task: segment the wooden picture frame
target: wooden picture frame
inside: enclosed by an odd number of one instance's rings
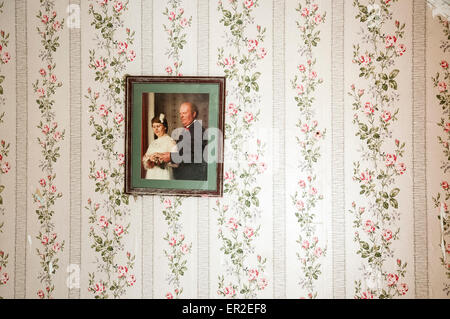
[[[134,195],[169,195],[219,197],[223,196],[224,123],[225,88],[226,82],[225,77],[178,77],[156,76],[137,76],[127,75],[125,79],[126,85],[125,183],[125,192]]]

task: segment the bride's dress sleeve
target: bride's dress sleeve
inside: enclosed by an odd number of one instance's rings
[[[178,152],[178,150],[176,142],[171,138],[170,137],[168,148],[169,148],[169,152],[174,153]],[[168,163],[168,166],[173,167],[178,167],[178,164],[172,163]]]
[[[169,143],[170,151],[171,152],[177,152],[178,150],[176,142],[172,139],[171,138]]]
[[[142,159],[142,161],[144,169],[150,169],[149,165],[148,164],[148,159],[150,155],[150,151],[149,153],[151,146],[151,144],[150,144],[145,154]]]

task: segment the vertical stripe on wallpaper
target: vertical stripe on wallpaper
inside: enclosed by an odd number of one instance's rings
[[[209,200],[206,198],[198,198],[198,232],[197,236],[198,250],[198,270],[197,274],[198,282],[198,298],[205,299],[209,297],[209,230],[210,230],[209,219],[210,212],[209,207]],[[207,0],[198,0],[197,34],[197,75],[202,76],[209,76],[209,6],[211,1]]]
[[[331,228],[333,247],[332,253],[333,277],[333,298],[346,298],[346,271],[345,267],[346,263],[345,256],[346,253],[345,240],[346,229],[345,224],[345,196],[344,163],[345,158],[344,149],[344,112],[345,108],[344,103],[344,41],[344,0],[336,0],[332,2],[332,44],[331,48],[332,54],[332,130],[332,161],[333,165],[332,176],[332,230]]]
[[[441,15],[431,16],[431,10],[427,10],[427,31],[426,35],[427,43],[427,107],[427,166],[428,220],[428,263],[430,288],[429,293],[431,298],[448,298],[450,294],[450,190],[449,184],[450,180],[450,80],[449,64],[450,60],[450,28],[449,21]]]
[[[209,76],[209,38],[210,34],[209,25],[209,7],[211,1],[207,0],[198,0],[198,5],[197,9],[198,13],[197,24],[197,31],[198,35],[197,46],[197,72],[199,76]]]
[[[154,298],[176,299],[181,298],[192,298],[198,295],[198,281],[196,276],[198,269],[198,247],[197,243],[198,221],[198,199],[175,196],[155,196],[154,215],[155,219],[154,236],[155,247],[154,256],[154,281],[155,293]],[[197,33],[195,27],[197,23],[198,1],[172,0],[162,2],[155,2],[154,11],[155,20],[154,25],[155,57],[161,57],[154,62],[154,74],[164,74],[168,76],[176,76],[191,75],[197,73]]]
[[[27,8],[25,0],[17,0],[15,4],[16,52],[16,108],[22,111],[17,113],[16,122],[16,194],[15,198],[16,202],[15,237],[15,252],[14,265],[15,269],[14,298],[25,298],[26,286],[26,254],[28,249],[27,232],[27,203],[26,199],[28,194],[27,181],[28,165],[27,167],[28,151],[28,95],[24,94],[28,85],[27,52]]]
[[[291,119],[287,125],[286,131],[291,132],[289,144],[296,152],[288,156],[290,162],[295,162],[295,166],[289,163],[289,205],[291,232],[289,238],[289,247],[292,247],[290,256],[295,252],[296,259],[289,262],[293,270],[295,269],[297,285],[295,291],[290,286],[290,295],[303,298],[317,298],[322,295],[321,285],[328,248],[327,237],[323,230],[328,216],[328,205],[323,203],[330,197],[326,194],[327,178],[327,165],[323,162],[328,139],[328,129],[327,108],[330,102],[321,96],[326,96],[324,89],[324,77],[329,68],[322,68],[326,64],[327,54],[318,54],[323,52],[322,44],[328,33],[323,32],[325,23],[328,18],[326,5],[314,0],[297,1],[294,7],[290,7],[289,11],[296,11],[290,18],[290,29],[294,28],[296,36],[295,46],[289,45],[289,50],[292,55],[289,62],[289,98],[287,103]],[[288,278],[289,283],[295,281]]]
[[[264,242],[264,237],[273,239],[272,184],[263,182],[264,176],[271,181],[272,167],[272,130],[273,126],[272,107],[272,51],[266,49],[272,47],[272,3],[256,0],[245,1],[219,1],[215,10],[211,10],[210,20],[215,22],[212,26],[218,30],[212,52],[216,56],[214,69],[227,77],[225,136],[224,195],[222,199],[217,200],[213,208],[215,221],[210,239],[214,239],[211,251],[213,258],[221,261],[219,267],[210,266],[211,276],[211,296],[229,298],[254,298],[273,295],[272,279],[273,271],[272,259],[274,247]]]
[[[153,298],[153,265],[154,243],[153,239],[154,217],[154,196],[144,196],[142,200],[142,285],[142,298],[147,299]],[[153,0],[141,1],[141,4],[141,73],[143,75],[152,75],[153,73]]]
[[[32,298],[50,299],[61,296],[67,297],[65,277],[68,258],[69,222],[70,216],[67,208],[70,204],[69,173],[70,161],[69,150],[70,135],[69,113],[69,59],[67,54],[68,48],[68,34],[65,17],[68,1],[42,0],[28,3],[28,31],[31,36],[28,41],[29,87],[29,115],[28,128],[29,166],[28,184],[30,188],[27,195],[29,205],[27,230],[31,248],[27,255],[27,295]]]
[[[433,15],[425,0],[49,0],[0,0],[0,298],[277,298],[450,298],[450,110],[450,26],[445,17]],[[124,168],[124,74],[179,76],[226,76],[224,198],[194,198],[171,196],[129,196],[123,192]]]
[[[348,275],[352,282],[348,292],[356,298],[368,299],[377,298],[391,298],[414,295],[413,272],[414,267],[411,263],[414,247],[413,221],[407,212],[413,211],[412,176],[413,172],[412,153],[412,112],[409,106],[412,102],[411,59],[412,2],[401,2],[404,6],[400,7],[399,1],[376,1],[356,0],[351,4],[347,2],[348,16],[352,20],[345,24],[347,29],[346,35],[351,39],[346,45],[346,65],[350,75],[347,82],[346,125],[349,129],[346,136],[346,154],[352,157],[346,161],[347,194],[348,238]]]
[[[81,166],[83,153],[81,147],[81,107],[82,103],[81,86],[81,14],[80,9],[81,0],[70,0],[68,11],[67,26],[69,29],[70,93],[70,177],[70,238],[69,267],[63,270],[68,272],[68,278],[67,283],[69,290],[68,299],[80,299],[81,240],[81,216],[83,212],[81,204],[81,181],[82,173]]]
[[[14,71],[16,67],[15,35],[14,24],[15,26],[14,2],[1,0],[0,5],[0,113],[0,299],[14,297],[14,262],[15,254],[14,250],[15,246],[15,203],[14,196],[15,192],[16,164],[15,140],[16,116],[17,111],[15,107],[15,102],[16,96]]]
[[[278,120],[273,121],[273,145],[275,151],[273,153],[273,210],[274,214],[273,219],[273,250],[274,254],[273,267],[274,280],[273,287],[273,298],[286,298],[286,212],[285,199],[286,189],[285,176],[286,152],[284,123],[286,118],[285,96],[285,22],[286,4],[284,0],[275,0],[273,4],[273,107],[273,111],[276,115]]]
[[[422,0],[414,0],[413,7],[413,46],[412,50],[413,58],[412,64],[413,106],[412,110],[413,128],[413,178],[414,222],[414,260],[415,270],[414,270],[416,298],[428,298],[428,277],[427,212],[426,154],[426,58],[425,54],[426,50],[426,3]]]
[[[86,39],[83,55],[84,70],[86,70],[86,85],[83,89],[85,107],[87,115],[83,120],[84,129],[83,154],[86,154],[83,173],[89,178],[85,186],[88,190],[83,201],[86,229],[82,235],[87,237],[83,254],[88,261],[83,273],[87,278],[82,293],[88,292],[90,298],[122,298],[140,296],[141,278],[137,278],[142,270],[140,240],[142,234],[140,210],[141,204],[140,200],[124,193],[124,140],[125,130],[124,123],[125,105],[124,92],[125,88],[124,74],[140,69],[138,46],[135,42],[140,40],[140,17],[141,3],[137,1],[89,1],[89,6],[84,7],[85,17],[91,27],[85,22]]]

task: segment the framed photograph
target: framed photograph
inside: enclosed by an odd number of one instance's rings
[[[129,194],[154,194],[221,197],[223,193],[223,176],[225,77],[176,77],[154,76],[126,76],[126,99],[125,192]]]

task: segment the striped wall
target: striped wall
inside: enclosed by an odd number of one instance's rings
[[[257,0],[211,1],[207,0],[127,1],[76,0],[52,1],[0,0],[0,42],[0,46],[0,79],[3,75],[0,114],[4,113],[0,127],[0,183],[3,187],[0,220],[0,298],[187,298],[449,298],[449,230],[442,221],[448,220],[448,131],[449,77],[445,62],[450,62],[448,24],[442,16],[434,15],[426,0],[402,1],[356,1],[368,10],[368,20],[361,21],[359,8],[350,0]],[[243,111],[226,115],[226,123],[244,123],[251,112],[255,120],[237,126],[249,140],[237,149],[231,148],[238,135],[227,134],[225,172],[255,169],[254,178],[248,183],[238,174],[224,181],[236,189],[219,199],[148,196],[130,196],[114,207],[105,196],[114,183],[106,168],[125,169],[121,163],[124,127],[114,116],[125,112],[122,90],[111,98],[107,81],[98,80],[98,73],[115,80],[125,75],[168,75],[167,67],[176,68],[175,64],[182,65],[174,76],[222,76],[230,66],[240,75],[259,72],[258,89],[243,93],[253,102],[240,105],[239,77],[227,79],[226,109],[231,102]],[[396,86],[386,90],[392,99],[388,104],[376,100],[380,93],[371,77],[360,76],[362,65],[372,66],[376,74],[396,70]],[[382,147],[371,159],[356,118],[384,130]],[[111,156],[93,136],[93,120],[109,127],[117,124],[118,133]],[[400,190],[384,211],[389,216],[377,214],[379,193],[361,194],[361,185],[372,185],[375,190]],[[251,218],[244,217],[237,194],[257,188],[259,204],[248,207]],[[242,263],[235,263],[225,248],[227,237],[243,247]],[[172,262],[170,237],[181,243],[177,252],[185,263],[184,271],[175,270]],[[241,32],[237,37],[225,22],[229,12],[243,14]],[[97,239],[115,239],[110,259],[103,260]],[[94,26],[107,16],[116,19],[107,36]],[[382,28],[376,51],[370,45],[371,25]],[[105,193],[96,190],[103,170],[110,183]],[[172,35],[178,32],[186,37],[184,46],[174,46]],[[169,224],[164,215],[169,210],[180,214],[175,224]],[[58,154],[49,167],[43,167],[48,149]],[[389,153],[396,153],[395,171],[384,160]],[[247,154],[258,154],[257,169],[248,162]],[[51,38],[58,45],[50,52],[42,40]],[[380,51],[390,55],[386,66],[377,59]],[[311,31],[315,36],[314,45],[308,46],[304,38]],[[97,109],[102,105],[110,107],[107,119]],[[109,64],[114,57],[122,61],[118,70]],[[381,171],[394,174],[382,185]],[[241,61],[244,56],[254,59],[247,69]],[[127,42],[126,52],[118,50],[118,42]],[[50,113],[42,112],[41,104],[50,105]],[[235,59],[232,66],[224,64],[224,58]],[[106,227],[101,222],[103,216],[109,221]],[[44,214],[48,218],[45,223],[38,217]]]

